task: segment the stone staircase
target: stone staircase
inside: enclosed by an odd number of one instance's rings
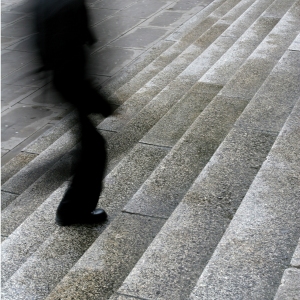
[[[54,222],[56,208],[68,184],[71,172],[71,161],[77,150],[77,127],[75,114],[71,113],[60,122],[29,145],[18,155],[2,167],[2,299],[47,299],[110,300],[143,299],[252,299],[300,299],[300,294],[295,292],[300,285],[299,250],[291,261],[300,237],[300,62],[300,0],[215,0],[153,49],[149,51],[104,86],[103,90],[118,107],[114,115],[104,120],[97,116],[91,116],[107,140],[109,157],[108,169],[99,203],[109,214],[108,222],[101,225],[58,227]]]

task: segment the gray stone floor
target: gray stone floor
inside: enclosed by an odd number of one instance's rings
[[[26,1],[4,0],[2,4],[1,22],[2,30],[2,96],[1,101],[2,131],[2,166],[23,150],[23,148],[51,127],[73,109],[66,103],[52,90],[48,77],[44,78],[36,74],[29,74],[38,66],[32,43],[35,35],[30,27],[32,19],[30,12],[30,2]],[[102,85],[120,72],[125,67],[133,63],[141,55],[161,40],[165,38],[179,26],[201,10],[212,1],[208,0],[125,0],[87,0],[92,26],[98,40],[91,50],[91,63],[90,73],[97,85]]]

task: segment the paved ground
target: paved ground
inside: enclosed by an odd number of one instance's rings
[[[26,25],[30,19],[25,7],[4,1],[4,12],[3,89],[5,98],[3,104],[3,162],[8,161],[2,168],[1,261],[2,296],[4,300],[33,299],[59,300],[66,299],[112,300],[139,299],[173,300],[180,299],[275,299],[298,299],[300,282],[299,264],[300,210],[300,84],[300,0],[201,0],[197,2],[165,1],[99,1],[90,4],[94,16],[93,23],[100,40],[94,49],[91,73],[95,81],[118,107],[116,115],[97,119],[97,127],[106,137],[108,152],[108,166],[98,207],[104,208],[110,218],[103,224],[61,227],[54,223],[56,208],[66,189],[72,173],[71,165],[76,149],[78,129],[75,116],[71,113],[58,122],[69,110],[46,86],[46,80],[23,75],[35,66],[35,58],[28,45],[30,31]],[[176,22],[154,24],[158,20],[166,22],[165,14],[179,17]],[[52,128],[41,135],[47,126]],[[28,147],[22,148],[37,136]],[[175,29],[186,18],[187,22]]]
[[[47,83],[47,79],[36,75],[28,75],[37,65],[34,50],[31,46],[34,36],[29,26],[31,19],[29,2],[5,0],[2,3],[2,96],[1,100],[2,108],[2,166],[14,157],[27,145],[65,116],[72,109],[59,98]],[[181,0],[177,1],[169,0],[117,0],[113,1],[107,0],[87,0],[90,11],[91,24],[98,38],[98,42],[92,48],[93,67],[91,71],[95,84],[99,86],[118,74],[121,69],[135,61],[138,57],[162,39],[166,37],[183,23],[205,7],[210,1],[202,2],[200,6],[198,0]],[[96,62],[100,60],[105,62],[100,65]]]

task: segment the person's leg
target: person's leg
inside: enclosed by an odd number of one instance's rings
[[[83,109],[82,105],[78,105],[78,103],[84,103],[86,97],[90,96],[82,80],[81,75],[77,76],[73,73],[64,74],[61,72],[55,74],[53,79],[54,85],[58,91],[62,96],[76,107],[79,115],[81,134],[81,146],[79,158],[76,162],[75,168],[75,174],[70,185],[65,194],[57,210],[57,216],[56,220],[59,225],[67,225],[75,223],[87,223],[103,221],[106,217],[106,213],[102,210],[94,211],[97,205],[100,194],[102,190],[102,182],[105,170],[106,162],[106,156],[105,140],[93,125],[87,116],[87,110]]]
[[[75,169],[75,174],[70,185],[63,198],[57,210],[60,215],[67,215],[71,213],[75,215],[79,214],[88,214],[96,208],[102,189],[102,182],[104,175],[106,163],[106,157],[105,140],[96,130],[86,116],[80,115],[81,122],[80,123],[82,132],[81,151],[79,160]]]

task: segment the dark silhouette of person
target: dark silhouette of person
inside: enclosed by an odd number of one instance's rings
[[[97,223],[105,221],[108,214],[102,209],[96,209],[102,186],[107,157],[104,139],[93,125],[88,117],[89,113],[101,113],[105,118],[113,112],[111,106],[107,100],[95,90],[86,77],[86,62],[85,45],[92,45],[96,40],[90,29],[86,6],[83,0],[37,0],[34,11],[36,35],[36,44],[43,70],[51,71],[54,88],[68,101],[73,104],[77,111],[80,122],[81,138],[81,146],[80,155],[75,166],[75,173],[71,183],[57,209],[56,216],[56,223],[62,226],[80,223]]]

